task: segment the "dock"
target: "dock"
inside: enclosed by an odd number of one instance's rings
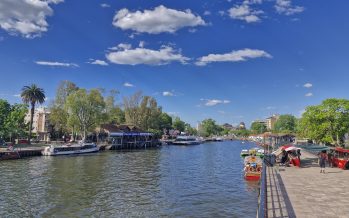
[[[265,201],[265,213],[257,215],[259,217],[279,218],[284,217],[311,218],[315,217],[320,218],[328,218],[349,217],[349,191],[348,187],[349,175],[349,171],[336,168],[330,168],[326,167],[325,173],[320,173],[320,169],[317,163],[318,157],[303,150],[301,158],[302,168],[291,167],[267,166],[265,176],[266,186],[262,187],[266,195]]]

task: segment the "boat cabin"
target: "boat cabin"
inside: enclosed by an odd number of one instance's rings
[[[100,130],[107,134],[106,142],[107,144],[107,148],[112,150],[121,149],[145,148],[150,147],[154,147],[159,144],[152,133],[147,132],[143,131],[136,126],[126,125],[118,125],[106,124],[101,126]]]

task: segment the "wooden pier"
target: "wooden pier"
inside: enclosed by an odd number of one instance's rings
[[[268,217],[277,218],[285,217],[314,218],[312,217],[322,218],[349,217],[349,191],[348,187],[349,175],[349,171],[336,168],[330,168],[326,167],[326,173],[320,173],[320,169],[317,163],[317,157],[310,153],[303,151],[301,158],[302,168],[290,167],[266,166],[266,179],[267,183],[266,188],[266,213],[261,216],[261,214],[257,217]]]

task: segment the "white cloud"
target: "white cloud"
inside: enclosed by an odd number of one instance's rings
[[[207,10],[205,11],[204,12],[205,17],[206,16],[211,15],[211,12]]]
[[[104,66],[108,66],[108,63],[103,60],[97,60],[99,59],[89,62],[91,64]]]
[[[144,41],[140,41],[139,43],[139,47],[142,48],[145,46],[145,42]]]
[[[275,8],[277,12],[277,13],[287,15],[292,15],[294,14],[303,12],[305,8],[300,6],[292,6],[292,1],[290,0],[276,0]]]
[[[103,8],[109,8],[111,6],[109,4],[103,3],[99,5]]]
[[[169,91],[165,91],[161,94],[164,96],[174,96],[174,93]]]
[[[167,112],[168,115],[173,116],[178,116],[179,114],[179,112]]]
[[[224,16],[225,15],[225,11],[220,10],[219,12],[218,10],[218,14],[221,16]]]
[[[66,63],[58,62],[42,61],[36,61],[35,63],[39,65],[51,66],[64,67],[78,67],[80,66],[74,63]]]
[[[145,64],[148,65],[164,65],[176,61],[184,64],[190,59],[184,56],[178,51],[169,46],[162,46],[159,50],[155,50],[143,48],[127,49],[116,51],[111,52],[106,55],[106,58],[111,62],[116,64],[131,65]]]
[[[205,101],[205,104],[203,105],[208,106],[214,106],[220,104],[227,104],[231,102],[229,100],[225,100],[211,99],[200,99],[201,101]]]
[[[268,106],[264,109],[269,110],[275,110],[277,108],[274,106]]]
[[[305,97],[312,97],[313,95],[313,93],[309,93],[305,94]]]
[[[0,0],[0,27],[11,34],[15,35],[20,34],[24,37],[29,38],[33,38],[41,35],[41,33],[47,31],[49,26],[46,20],[47,16],[53,16],[53,10],[50,4],[57,4],[63,2],[63,0]]]
[[[134,87],[134,85],[128,82],[125,82],[123,85],[123,86],[128,87]]]
[[[21,94],[17,94],[13,95],[13,97],[20,98],[21,96]]]
[[[259,16],[260,15],[264,13],[263,11],[259,10],[252,10],[248,4],[241,4],[243,5],[238,5],[229,9],[229,16],[234,19],[242,20],[248,23],[258,22],[261,20]]]
[[[132,30],[141,33],[157,34],[165,32],[173,33],[182,28],[187,27],[193,27],[202,25],[206,25],[205,21],[199,16],[194,15],[189,9],[182,11],[167,8],[161,5],[152,10],[148,10],[131,12],[125,8],[118,11],[115,15],[113,21],[113,25],[124,30]]]
[[[195,64],[199,66],[204,66],[212,62],[236,62],[245,61],[249,59],[265,57],[266,58],[272,58],[272,56],[268,53],[262,50],[250,49],[242,49],[244,50],[231,51],[233,52],[222,54],[210,54],[206,56],[200,57]]]
[[[306,88],[311,88],[313,85],[310,83],[306,83],[302,86]]]
[[[109,48],[111,50],[127,50],[132,48],[132,45],[127,43],[121,43],[116,46]]]

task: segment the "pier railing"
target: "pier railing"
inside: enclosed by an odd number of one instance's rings
[[[267,198],[267,168],[270,162],[270,159],[268,155],[265,155],[263,163],[261,176],[260,181],[260,189],[258,202],[257,217],[258,218],[264,218],[268,217]]]

